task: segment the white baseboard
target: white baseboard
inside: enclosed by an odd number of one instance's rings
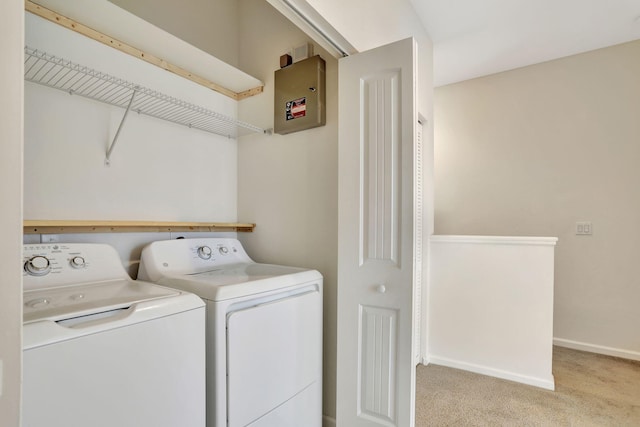
[[[330,417],[326,415],[323,415],[323,421],[322,423],[323,427],[336,427],[336,422],[335,418]]]
[[[558,346],[600,354],[639,361],[640,361],[640,352],[633,351],[609,347],[570,340],[559,338],[554,338],[553,343]]]
[[[547,378],[541,378],[528,376],[475,364],[429,355],[429,364],[439,365],[468,371],[480,374],[508,380],[534,386],[549,390],[555,390],[555,382],[552,374]]]

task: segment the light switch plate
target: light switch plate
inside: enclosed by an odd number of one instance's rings
[[[593,227],[591,222],[576,222],[576,230],[575,234],[578,235],[592,235],[593,231]]]

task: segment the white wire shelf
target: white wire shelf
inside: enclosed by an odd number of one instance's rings
[[[152,117],[234,139],[240,136],[251,133],[263,133],[270,134],[271,130],[266,130],[250,124],[175,98],[141,86],[49,54],[45,52],[25,46],[25,80],[112,105]],[[117,133],[112,145],[116,143]]]

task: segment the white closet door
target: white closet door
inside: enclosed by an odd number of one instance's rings
[[[341,59],[339,64],[339,207],[337,412],[337,427],[378,426],[412,426],[414,422],[415,377],[413,300],[416,271],[415,192],[416,127],[418,120],[416,105],[416,45],[413,39],[407,39],[386,46]]]

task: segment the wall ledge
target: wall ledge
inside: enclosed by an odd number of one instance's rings
[[[507,245],[530,245],[551,246],[555,246],[558,240],[557,237],[516,236],[493,236],[459,235],[432,235],[429,239],[429,243],[457,243],[480,244]]]

